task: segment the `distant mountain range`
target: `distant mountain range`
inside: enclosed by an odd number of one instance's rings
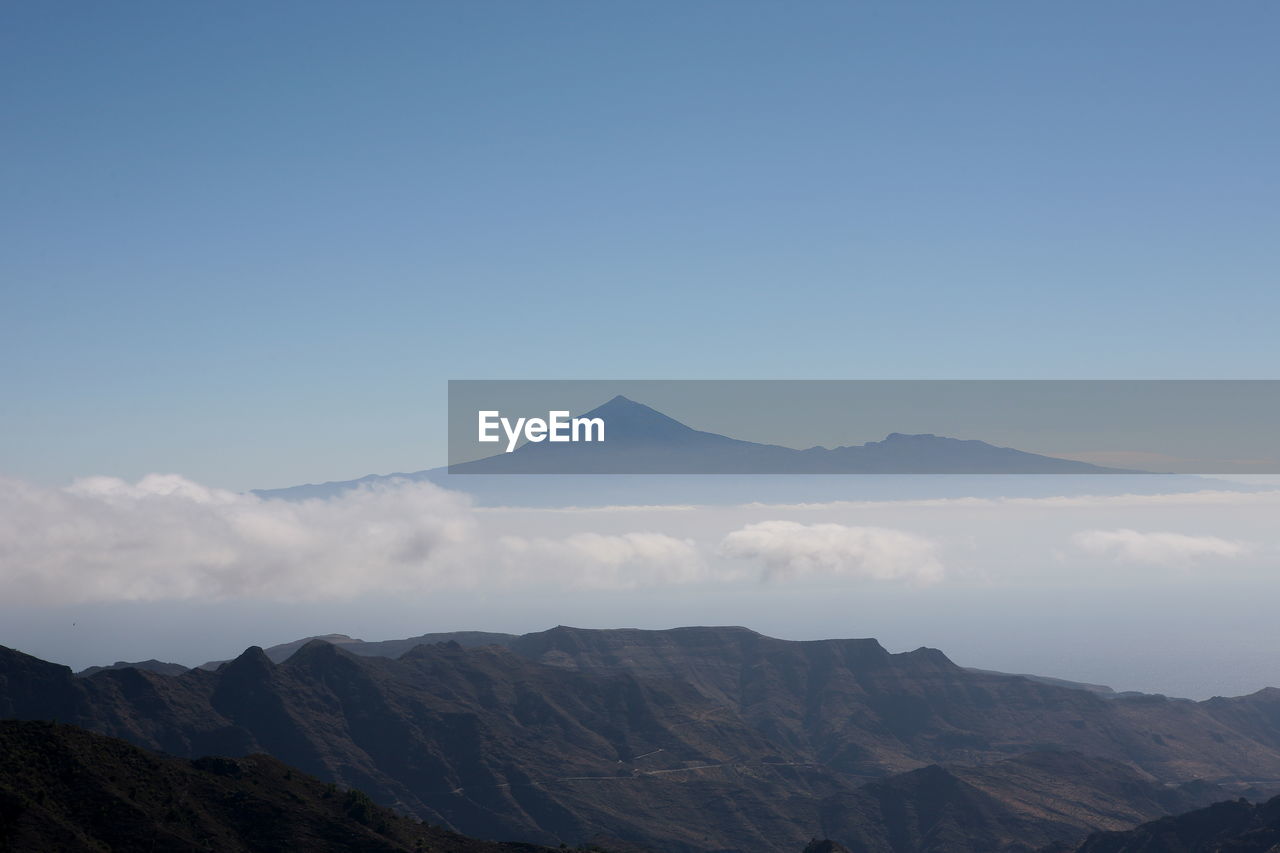
[[[1005,448],[974,440],[962,440],[928,434],[918,435],[890,434],[882,441],[832,448],[816,447],[800,450],[778,445],[745,441],[694,429],[649,407],[619,395],[581,417],[602,419],[606,426],[606,440],[599,443],[526,443],[513,451],[450,466],[450,474],[962,474],[1142,474]]]
[[[365,790],[378,803],[467,835],[554,845],[594,843],[606,837],[665,851],[798,851],[815,836],[874,853],[990,853],[1077,844],[1095,830],[1121,830],[1165,814],[1237,796],[1259,797],[1280,787],[1280,689],[1207,702],[1115,695],[963,669],[934,649],[892,655],[873,640],[781,641],[741,628],[587,630],[563,627],[521,636],[475,634],[472,648],[456,642],[413,645],[394,658],[351,653],[366,644],[310,640],[278,663],[257,646],[212,670],[198,668],[175,676],[127,667],[76,677],[68,668],[0,648],[0,717],[55,719],[182,757],[265,753],[324,780]]]
[[[540,505],[586,505],[682,502],[717,504],[756,501],[874,500],[931,497],[1146,493],[1186,492],[1212,488],[1249,490],[1238,484],[1186,475],[1161,475],[1104,467],[967,440],[931,435],[889,434],[885,439],[854,446],[800,449],[745,441],[694,429],[647,406],[619,396],[582,416],[606,420],[606,442],[596,444],[528,443],[512,451],[444,468],[255,491],[260,497],[296,500],[331,497],[356,488],[397,481],[428,482],[474,495],[481,504]]]
[[[469,648],[496,646],[507,648],[521,648],[525,635],[478,631],[465,631],[429,633],[408,638],[377,641],[366,641],[338,633],[312,636],[265,648],[264,652],[270,660],[276,663],[283,663],[304,646],[314,639],[340,646],[343,650],[359,656],[396,658],[417,646],[452,643]],[[1119,693],[1109,686],[1079,682],[1053,677],[1030,674],[1015,674],[966,667],[969,672],[982,675],[1013,676],[1055,686],[1088,691],[1104,697],[1146,695],[1135,692]],[[164,674],[179,674],[187,669],[181,665],[150,660],[134,664],[118,662],[109,667],[91,667],[76,674],[83,677],[108,668],[123,668],[129,666]],[[204,663],[200,668],[214,671],[228,660],[218,660]]]

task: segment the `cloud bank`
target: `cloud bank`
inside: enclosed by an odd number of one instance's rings
[[[1273,522],[1280,492],[1104,498],[979,499],[779,506],[613,508],[594,512],[528,508],[475,508],[466,496],[431,484],[402,481],[357,489],[326,500],[287,502],[210,488],[176,475],[151,475],[133,483],[100,476],[55,489],[0,478],[0,603],[23,605],[126,601],[341,600],[380,594],[428,595],[449,590],[566,592],[708,587],[736,584],[811,584],[883,581],[910,584],[1040,582],[1069,570],[1073,579],[1115,580],[1117,572],[1087,574],[1109,563],[1134,567],[1127,574],[1169,566],[1213,572],[1217,579],[1229,563],[1247,575],[1274,561]],[[1054,561],[1054,543],[1073,544]]]
[[[921,584],[935,583],[943,578],[944,570],[932,541],[900,530],[878,527],[853,526],[831,523],[807,525],[792,521],[774,520],[749,525],[726,536],[720,546],[720,554],[729,557],[760,560],[765,565],[765,579],[776,581],[823,577],[887,580],[901,579]]]
[[[509,588],[542,583],[611,590],[714,580],[694,543],[659,533],[579,534],[561,537],[486,536],[465,496],[426,483],[404,483],[355,490],[330,500],[285,502],[208,488],[176,475],[150,475],[135,483],[102,477],[79,480],[64,489],[43,488],[13,480],[0,480],[0,598],[12,603],[65,604],[86,602],[248,598],[278,600],[342,599],[376,591]]]
[[[437,556],[473,538],[475,524],[464,499],[432,486],[358,490],[338,501],[281,502],[205,487],[177,475],[150,475],[135,483],[102,477],[79,480],[66,489],[46,489],[11,480],[0,481],[0,589],[8,601],[61,602],[247,597],[320,599],[353,596],[374,586],[401,587],[412,585]]]
[[[432,592],[452,589],[509,590],[537,587],[573,590],[630,590],[649,587],[860,578],[931,583],[943,577],[934,542],[896,529],[770,521],[733,529],[727,536],[704,528],[702,545],[692,536],[645,530],[524,530],[499,512],[475,510],[464,495],[426,483],[403,482],[366,487],[325,500],[287,502],[210,488],[176,475],[150,475],[134,483],[103,477],[79,480],[65,488],[48,488],[0,478],[0,599],[10,603],[53,604],[124,601],[262,599],[269,600],[340,600],[377,592]]]
[[[1072,537],[1073,545],[1090,555],[1110,558],[1122,562],[1183,567],[1205,559],[1237,558],[1248,554],[1252,549],[1248,543],[1212,536],[1194,536],[1170,532],[1142,532],[1131,529],[1102,530],[1094,529],[1079,532]]]

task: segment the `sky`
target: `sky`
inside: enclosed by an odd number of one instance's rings
[[[446,380],[462,378],[1272,378],[1275,357],[1278,112],[1273,108],[1280,10],[1268,3],[805,3],[479,3],[8,4],[0,15],[0,96],[5,106],[0,272],[0,473],[53,485],[84,476],[176,472],[216,487],[244,491],[443,464]]]
[[[345,632],[376,640],[436,630],[737,623],[785,637],[879,636],[895,651],[933,644],[964,663],[1200,697],[1280,684],[1275,661],[1276,491],[1207,493],[1193,498],[1037,498],[775,506],[637,507],[595,512],[476,507],[460,494],[412,483],[302,505],[263,501],[245,491],[444,465],[447,381],[460,379],[1276,379],[1280,306],[1279,8],[1275,3],[775,2],[262,2],[109,4],[53,0],[0,7],[0,643],[77,666],[154,657],[193,663],[312,633]]]

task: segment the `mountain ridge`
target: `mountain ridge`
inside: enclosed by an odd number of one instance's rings
[[[934,649],[891,654],[874,640],[781,641],[744,628],[580,629],[562,626],[514,639],[509,647],[419,643],[396,658],[353,655],[350,645],[311,639],[280,664],[255,645],[215,670],[195,669],[173,677],[136,669],[105,670],[86,677],[12,650],[0,649],[0,716],[57,719],[179,756],[266,753],[325,780],[366,790],[375,801],[457,831],[546,844],[575,843],[606,836],[669,851],[793,851],[824,831],[841,809],[869,802],[864,786],[936,765],[984,795],[947,783],[961,800],[979,796],[996,829],[1029,819],[1040,835],[1063,821],[1041,808],[1018,811],[1019,778],[1049,778],[1006,760],[1045,749],[1080,753],[1082,764],[1061,764],[1060,783],[1088,815],[1078,830],[1121,827],[1101,809],[1100,791],[1116,790],[1135,820],[1156,816],[1152,788],[1110,784],[1133,772],[1158,787],[1212,784],[1220,799],[1280,777],[1280,690],[1200,703],[1156,697],[1103,698],[1087,691],[965,670]],[[905,802],[955,803],[912,784],[898,789]]]
[[[465,647],[492,645],[510,647],[524,635],[474,630],[428,633],[407,638],[376,641],[367,641],[340,634],[314,635],[264,648],[265,653],[274,663],[282,663],[309,641],[317,639],[340,645],[349,652],[362,656],[397,657],[417,645],[456,642]],[[1105,696],[1123,695],[1109,686],[1029,673],[1011,673],[981,668],[964,667],[977,674],[1020,677],[1052,685],[1089,691]],[[738,630],[755,632],[741,626],[705,626],[702,630]],[[223,659],[205,662],[199,668],[213,670],[227,661]],[[579,630],[566,626],[556,626],[551,629]],[[1127,695],[1144,695],[1137,691],[1126,691]],[[659,629],[605,629],[610,630],[665,630]],[[823,642],[820,640],[801,640],[793,642]],[[90,667],[95,671],[106,667]],[[688,630],[677,628],[667,630]]]

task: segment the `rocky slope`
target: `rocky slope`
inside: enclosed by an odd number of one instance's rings
[[[736,713],[759,731],[841,772],[876,777],[933,762],[979,763],[1044,745],[1129,761],[1158,778],[1172,781],[1245,779],[1269,784],[1280,781],[1280,690],[1267,688],[1249,696],[1196,702],[1144,694],[1109,697],[1016,676],[964,670],[933,648],[892,655],[872,639],[795,642],[770,638],[744,628],[691,628],[657,631],[627,629],[591,630],[562,627],[513,639],[511,650],[543,664],[588,673],[626,673],[645,679],[680,681]]]
[[[39,722],[0,721],[0,851],[63,851],[69,853],[110,850],[263,852],[303,850],[313,853],[393,853],[397,851],[434,851],[438,853],[536,853],[542,848],[480,841],[428,826],[375,805],[360,791],[345,791],[305,775],[270,757],[180,759],[148,752],[120,741],[67,725]]]
[[[1070,849],[1075,853],[1270,853],[1280,849],[1280,798],[1275,798],[1256,806],[1243,799],[1217,803],[1205,808],[1147,823],[1128,831],[1099,833],[1090,837],[1079,847],[1054,850]]]
[[[1226,792],[1206,782],[1167,786],[1123,763],[1071,753],[1040,751],[977,767],[933,765],[865,785],[850,794],[839,794],[824,800],[821,825],[823,833],[862,853],[1027,853],[1054,844],[1069,844],[1098,829],[1126,829],[1154,815],[1178,812],[1222,798]]]

